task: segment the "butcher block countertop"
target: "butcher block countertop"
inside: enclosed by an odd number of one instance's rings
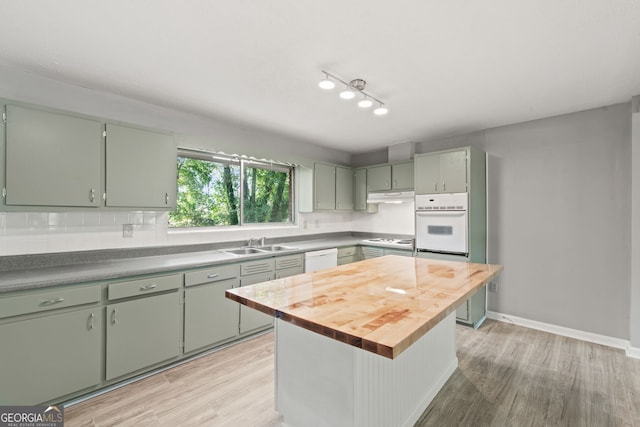
[[[242,304],[314,332],[391,359],[395,358],[459,306],[471,295],[498,275],[503,266],[435,260],[388,255],[324,270],[227,290],[227,297]]]

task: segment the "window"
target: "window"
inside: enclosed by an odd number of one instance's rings
[[[180,149],[178,153],[178,190],[177,209],[169,214],[169,227],[176,228],[226,226],[267,223],[293,223],[293,166],[289,165],[243,158]]]

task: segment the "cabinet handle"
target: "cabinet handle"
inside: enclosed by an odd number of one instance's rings
[[[93,330],[94,326],[94,313],[92,313],[89,315],[88,324],[88,330]]]
[[[150,284],[143,286],[138,289],[141,291],[146,291],[154,289],[158,286],[157,285],[152,283],[153,284]]]
[[[61,298],[57,298],[44,301],[40,303],[40,306],[48,306],[60,303],[64,301],[64,298],[60,297]]]
[[[397,179],[394,179],[393,184],[394,188],[395,187],[399,186],[397,184]]]
[[[436,180],[435,184],[435,188],[434,189],[437,193],[438,189],[437,191],[438,188],[438,185],[436,184],[438,184]]]
[[[111,323],[112,325],[116,325],[117,323],[117,309],[113,309],[111,316]]]
[[[91,188],[93,189],[90,189],[89,199],[91,203],[93,203],[95,199],[95,189]]]
[[[446,191],[446,183],[443,179],[443,191]]]
[[[217,273],[212,273],[214,274],[210,274],[206,277],[209,279],[212,279],[217,277],[220,275]]]
[[[168,204],[169,202],[169,198],[168,193],[165,193],[165,204]]]

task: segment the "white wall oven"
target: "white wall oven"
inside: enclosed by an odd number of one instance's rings
[[[416,213],[416,237],[415,241],[417,252],[431,252],[464,255],[468,255],[468,200],[467,193],[449,193],[444,194],[416,195],[415,201]]]

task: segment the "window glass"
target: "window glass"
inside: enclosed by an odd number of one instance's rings
[[[263,223],[293,223],[292,183],[293,167],[268,164],[252,160],[229,158],[203,153],[180,151],[178,159],[178,186],[177,209],[169,214],[169,226],[173,228],[228,226]]]
[[[244,196],[244,223],[265,223],[286,222],[290,221],[291,216],[290,195],[290,171],[279,168],[269,168],[246,164],[244,168],[243,192]]]

